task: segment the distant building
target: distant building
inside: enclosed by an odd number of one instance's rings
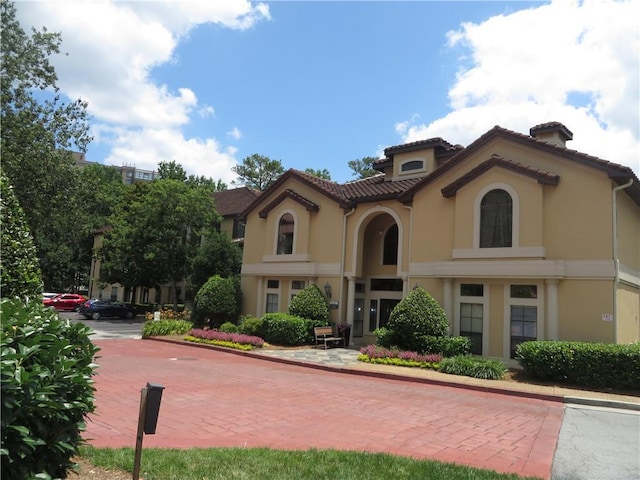
[[[150,170],[140,169],[134,166],[126,164],[122,166],[104,165],[116,169],[121,175],[123,183],[127,184],[131,184],[137,181],[143,181],[147,182],[159,178],[158,172]],[[82,167],[92,164],[97,164],[99,163],[86,160],[86,154],[81,152],[72,152],[72,156],[77,166]]]

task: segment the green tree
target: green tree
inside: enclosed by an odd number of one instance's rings
[[[230,239],[226,233],[213,231],[206,235],[204,239],[192,261],[191,268],[191,287],[196,293],[211,276],[216,275],[223,277],[230,277],[235,275],[239,275],[242,263],[242,251],[240,247]]]
[[[218,327],[226,322],[236,323],[237,318],[239,314],[241,303],[240,285],[238,277],[230,278],[223,278],[218,275],[214,275],[202,286],[196,295],[194,301],[194,309],[192,314],[192,318],[195,324],[199,326],[204,326]]]
[[[327,322],[330,314],[327,301],[317,285],[311,284],[296,294],[291,301],[288,310],[288,314],[311,320],[319,320]]]
[[[233,183],[247,186],[259,190],[264,190],[280,176],[284,172],[284,168],[279,160],[273,160],[268,157],[257,154],[253,154],[243,159],[242,164],[232,167],[232,171],[238,175],[239,179]]]
[[[81,169],[78,176],[79,182],[76,193],[74,211],[74,226],[79,236],[78,241],[74,244],[75,250],[75,269],[78,273],[76,277],[78,284],[88,285],[90,269],[93,253],[94,232],[108,224],[109,219],[124,196],[128,186],[123,183],[120,173],[113,167],[93,163],[87,165]]]
[[[0,169],[0,257],[2,261],[2,268],[0,272],[0,292],[3,298],[17,297],[40,298],[42,293],[42,284],[40,271],[37,260],[35,247],[25,221],[23,213],[3,171]]]
[[[306,173],[326,180],[331,180],[331,176],[329,171],[326,169],[318,170],[311,168],[307,168],[303,171]]]
[[[379,172],[373,168],[372,164],[378,160],[376,157],[362,157],[364,158],[349,161],[348,165],[353,171],[352,175],[357,177],[357,179],[362,179],[377,175]]]
[[[101,253],[103,260],[101,271],[105,271],[103,281],[116,282],[132,288],[140,286],[152,287],[170,282],[174,293],[173,297],[177,303],[176,284],[187,276],[189,266],[199,247],[202,236],[208,233],[219,218],[215,210],[213,197],[209,189],[204,187],[192,187],[181,181],[170,179],[155,181],[139,186],[126,200],[111,219],[112,229],[106,233]]]
[[[165,180],[170,179],[177,180],[183,182],[187,180],[187,175],[185,169],[179,164],[174,161],[168,162],[160,162],[158,169],[159,178]]]
[[[412,351],[419,351],[424,342],[421,337],[427,336],[440,337],[448,335],[448,322],[445,312],[435,299],[423,288],[417,287],[410,291],[408,295],[401,300],[391,312],[386,328],[388,336],[385,340],[391,345],[403,350]]]
[[[1,147],[3,168],[23,209],[28,226],[34,240],[45,286],[49,289],[70,288],[77,274],[75,261],[76,255],[74,247],[79,234],[71,225],[75,225],[74,214],[74,201],[77,185],[77,174],[70,151],[75,150],[85,151],[90,139],[86,103],[78,99],[66,104],[57,93],[57,75],[49,60],[51,56],[60,52],[61,35],[46,30],[38,31],[32,28],[29,36],[22,28],[16,18],[15,6],[10,2],[2,0],[0,4],[2,24],[0,74],[1,121],[2,126]],[[33,92],[41,90],[45,100],[38,100]]]

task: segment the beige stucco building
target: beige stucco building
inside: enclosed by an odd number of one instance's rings
[[[242,279],[244,313],[258,316],[271,311],[286,311],[292,295],[313,282],[326,292],[331,305],[331,320],[351,322],[352,341],[357,345],[375,343],[374,329],[384,326],[394,305],[415,285],[423,287],[442,305],[449,319],[451,334],[471,336],[474,353],[508,360],[517,344],[528,339],[552,339],[626,343],[640,341],[640,183],[630,168],[566,148],[573,135],[563,124],[555,122],[534,126],[528,136],[496,126],[465,148],[437,138],[387,148],[375,166],[380,175],[339,185],[295,170],[288,170],[242,213],[246,226]]]

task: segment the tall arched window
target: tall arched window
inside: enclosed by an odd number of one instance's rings
[[[487,248],[512,247],[513,211],[513,204],[511,196],[507,191],[500,189],[495,189],[488,192],[483,198],[481,202],[480,215],[480,248]]]
[[[394,223],[387,231],[384,238],[383,245],[383,265],[397,265],[398,247],[398,226]]]
[[[294,221],[293,215],[287,213],[280,218],[278,230],[278,237],[277,254],[293,254]]]

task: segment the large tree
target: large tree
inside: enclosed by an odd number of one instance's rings
[[[368,157],[370,156],[359,159],[348,161],[348,166],[353,170],[352,175],[357,177],[357,179],[362,179],[377,175],[379,172],[373,168],[372,164],[378,160],[376,157]]]
[[[75,150],[85,151],[90,139],[86,103],[80,100],[64,103],[58,94],[56,73],[48,58],[60,52],[61,35],[44,30],[38,31],[33,27],[28,35],[17,21],[15,7],[11,2],[0,0],[2,30],[0,59],[1,137],[2,165],[22,208],[36,247],[45,287],[49,289],[69,289],[77,276],[76,247],[80,235],[74,228],[74,201],[77,185],[77,173],[70,151]],[[34,92],[39,90],[43,93],[37,98]]]
[[[225,278],[239,275],[242,263],[242,250],[237,244],[233,242],[225,232],[219,232],[213,231],[205,237],[196,254],[192,261],[191,270],[191,287],[193,292],[197,292],[207,281],[211,276],[218,275]]]
[[[113,216],[110,223],[111,229],[106,233],[100,254],[102,259],[101,270],[102,280],[112,283],[119,283],[127,287],[135,288],[139,286],[153,287],[170,282],[175,293],[176,284],[187,276],[189,266],[198,249],[203,235],[210,231],[218,220],[211,189],[206,187],[193,187],[182,181],[171,179],[159,179],[147,184],[138,184]]]
[[[242,160],[241,164],[232,167],[232,171],[238,175],[239,179],[233,183],[247,186],[261,191],[265,189],[279,177],[284,172],[284,168],[279,160],[273,160],[268,157],[257,154],[252,154]]]
[[[306,173],[326,180],[331,180],[331,175],[328,169],[319,169],[307,168],[303,171]]]

